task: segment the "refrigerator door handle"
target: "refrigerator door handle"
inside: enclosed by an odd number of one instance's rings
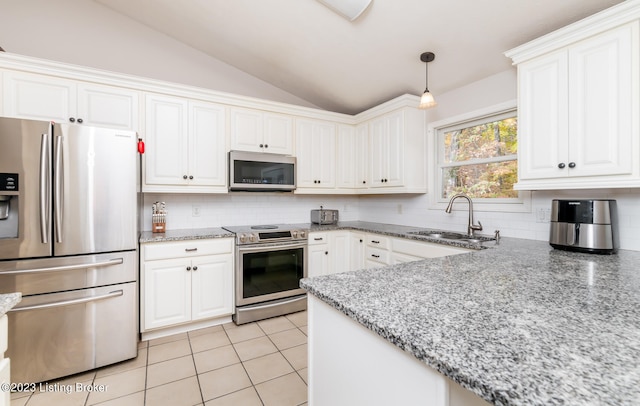
[[[49,134],[42,134],[40,152],[40,177],[39,181],[40,191],[40,224],[41,240],[44,245],[49,243],[50,230],[51,202],[51,192],[49,175],[51,172],[49,154]]]
[[[72,265],[68,265],[48,267],[28,269],[17,270],[7,271],[2,271],[0,275],[13,275],[28,274],[44,272],[66,271],[73,270],[95,267],[104,267],[116,265],[119,265],[123,263],[123,258],[117,258],[101,262],[85,263]]]
[[[63,210],[62,204],[63,200],[63,169],[62,136],[56,136],[55,149],[55,169],[54,186],[55,200],[54,204],[55,208],[55,228],[56,242],[61,243],[62,241],[62,232]]]
[[[18,307],[13,308],[8,312],[18,312],[23,311],[43,309],[66,306],[85,303],[90,302],[107,299],[124,295],[123,294],[123,290],[116,290],[103,295],[93,296],[82,298],[52,302],[37,305]]]

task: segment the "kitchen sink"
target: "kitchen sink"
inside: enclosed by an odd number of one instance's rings
[[[430,231],[421,231],[409,232],[408,234],[414,235],[418,235],[428,237],[440,239],[453,240],[457,240],[466,241],[472,243],[480,243],[488,241],[492,241],[496,238],[486,236],[476,235],[472,237],[468,236],[467,234],[447,231]]]

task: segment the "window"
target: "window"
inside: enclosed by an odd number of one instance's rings
[[[481,210],[519,211],[528,210],[529,193],[519,192],[512,187],[517,181],[517,113],[514,101],[435,123],[429,129],[434,153],[432,159],[435,165],[430,165],[432,202],[438,209],[456,193],[465,193],[474,200],[474,206]]]

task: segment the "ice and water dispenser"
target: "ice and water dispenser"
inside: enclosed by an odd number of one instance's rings
[[[18,174],[0,173],[0,238],[18,238],[18,221],[19,199],[19,185]]]

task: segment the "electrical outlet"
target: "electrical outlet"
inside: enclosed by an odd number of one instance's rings
[[[537,223],[541,223],[545,222],[545,209],[544,209],[541,208],[536,210],[536,221]]]
[[[199,205],[192,205],[192,216],[195,217],[199,217],[201,214],[201,209]]]

